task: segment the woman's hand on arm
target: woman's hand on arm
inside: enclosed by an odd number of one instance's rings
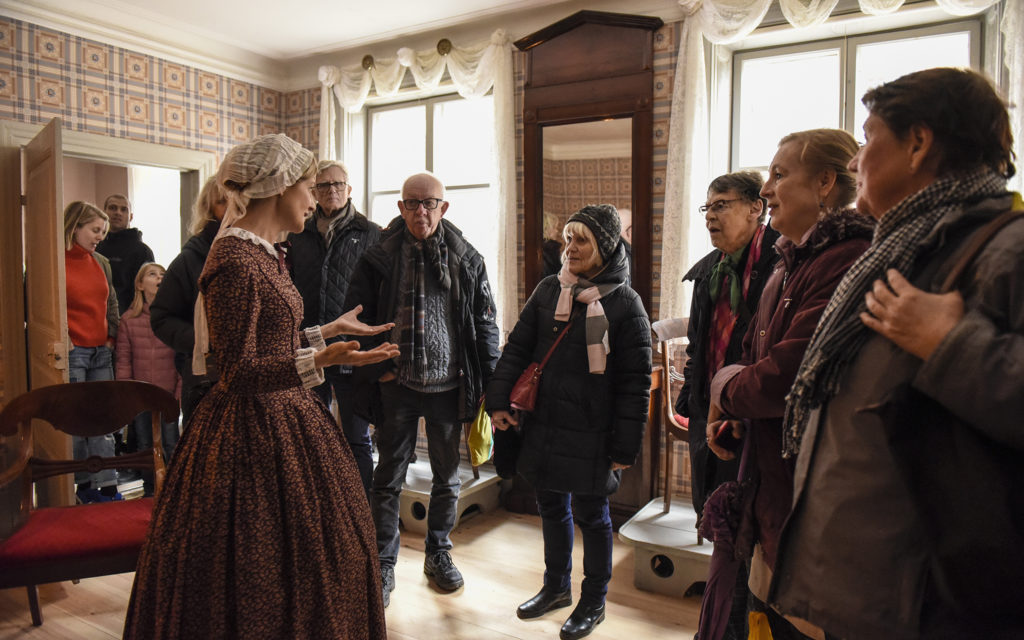
[[[398,346],[391,343],[383,343],[372,349],[365,351],[359,351],[360,345],[358,341],[334,342],[314,355],[314,363],[319,368],[334,365],[350,365],[359,366],[377,363],[396,357],[400,354]]]
[[[956,291],[945,294],[932,294],[915,287],[893,268],[887,271],[888,284],[882,280],[876,280],[871,291],[864,295],[868,309],[859,316],[866,326],[887,338],[902,349],[926,361],[943,340],[964,316],[964,304],[962,296]]]
[[[358,335],[365,336],[378,334],[394,327],[394,323],[370,326],[360,321],[358,317],[363,309],[362,304],[357,306],[330,322],[321,326],[321,333],[326,340],[339,335]]]

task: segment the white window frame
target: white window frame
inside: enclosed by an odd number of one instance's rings
[[[732,93],[729,110],[730,153],[728,163],[730,171],[750,170],[767,171],[767,165],[741,166],[737,164],[740,142],[738,133],[740,124],[738,115],[743,97],[740,82],[742,62],[749,60],[828,49],[838,49],[840,58],[840,100],[839,127],[848,131],[860,140],[862,133],[852,130],[858,96],[853,96],[856,61],[854,53],[858,45],[915,38],[966,31],[970,33],[970,54],[971,68],[982,71],[983,33],[983,15],[971,18],[940,22],[904,28],[879,30],[867,33],[777,46],[736,50],[732,52],[731,69],[731,87]]]
[[[372,159],[373,113],[405,108],[425,104],[426,132],[424,168],[433,173],[434,139],[433,129],[434,123],[434,107],[440,103],[466,99],[455,93],[447,93],[429,97],[377,105],[367,105],[365,123],[366,136],[365,151],[365,182],[363,192],[365,196],[365,210],[371,215],[371,203],[379,196],[394,195],[396,203],[401,196],[400,189],[372,191]],[[446,194],[462,190],[490,188],[494,185],[490,182],[478,183],[454,184],[444,183]]]

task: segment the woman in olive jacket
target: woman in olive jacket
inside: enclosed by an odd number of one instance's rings
[[[649,321],[638,295],[625,284],[629,268],[620,234],[618,213],[612,205],[588,205],[571,216],[563,232],[566,242],[565,259],[560,274],[543,279],[525,305],[487,388],[486,405],[498,430],[517,425],[523,435],[517,470],[534,486],[543,525],[546,569],[542,591],[518,608],[518,617],[528,619],[571,604],[571,554],[573,539],[573,511],[583,534],[584,576],[579,604],[562,628],[561,639],[582,638],[604,619],[604,603],[612,566],[612,530],[607,497],[618,489],[622,470],[633,464],[639,451],[647,415],[651,377],[651,337]],[[513,385],[529,363],[541,360],[569,321],[572,325],[554,351],[542,374],[534,412],[513,411],[509,399]]]

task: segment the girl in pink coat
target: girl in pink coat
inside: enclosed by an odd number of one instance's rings
[[[116,380],[137,380],[152,383],[180,397],[181,379],[174,365],[174,351],[155,336],[151,328],[149,307],[163,278],[166,269],[157,263],[146,263],[140,269],[134,281],[135,293],[132,304],[122,317],[116,348]],[[135,418],[133,425],[138,451],[153,448],[151,428],[152,417],[149,412],[144,412]],[[165,461],[169,462],[179,437],[178,420],[163,423],[161,434]],[[152,472],[147,470],[143,474],[145,496],[152,495],[153,488]]]

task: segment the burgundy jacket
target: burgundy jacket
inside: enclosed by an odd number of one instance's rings
[[[799,247],[784,237],[775,242],[781,256],[767,282],[754,320],[744,339],[744,355],[739,363],[725,367],[717,373],[712,384],[712,399],[728,417],[748,419],[753,468],[759,477],[759,486],[754,503],[755,534],[772,566],[775,561],[781,529],[791,508],[795,458],[782,459],[782,422],[788,393],[796,376],[806,348],[831,295],[850,266],[869,246],[874,226],[872,219],[849,210],[828,215],[811,229],[805,241]]]
[[[128,312],[122,316],[116,346],[116,380],[137,380],[152,383],[174,394],[180,399],[181,379],[174,365],[175,352],[154,335],[150,322],[149,305],[146,305],[140,315],[133,318]]]

